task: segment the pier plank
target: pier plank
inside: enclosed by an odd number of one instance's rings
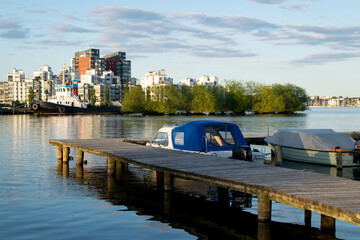
[[[355,224],[360,226],[360,182],[313,172],[289,169],[224,158],[156,148],[147,147],[143,145],[131,143],[131,139],[78,139],[50,140],[49,142],[55,146],[73,148],[81,151],[98,155],[126,163],[134,164],[139,166],[185,178],[203,182],[214,185],[257,195],[270,200],[307,210],[315,211],[321,214]]]

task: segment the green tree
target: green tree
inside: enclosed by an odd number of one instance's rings
[[[143,113],[147,110],[145,108],[146,104],[144,91],[143,93],[141,86],[137,86],[130,89],[126,89],[125,91],[124,98],[122,102],[122,112],[139,113]]]
[[[307,95],[304,89],[301,88],[293,84],[287,84],[283,85],[279,84],[273,84],[272,87],[277,96],[282,96],[284,100],[285,106],[284,112],[290,112],[301,111],[305,110],[306,106],[305,104],[307,100]]]
[[[90,99],[92,105],[95,106],[95,104],[97,100],[96,94],[95,93],[95,89],[93,88],[92,87]]]
[[[34,92],[32,87],[29,88],[28,97],[28,102],[30,105],[33,101],[34,97]]]
[[[109,106],[111,102],[110,101],[109,94],[110,90],[108,85],[106,83],[105,94],[105,105],[108,106]]]
[[[251,95],[247,94],[245,86],[241,82],[235,81],[225,81],[226,84],[225,87],[227,89],[226,98],[225,96],[226,102],[226,107],[225,105],[226,110],[230,110],[235,112],[236,113],[240,114],[244,114],[246,110],[251,110],[252,108],[251,99]]]
[[[213,94],[207,90],[206,86],[200,85],[202,86],[194,86],[192,89],[193,100],[192,103],[192,108],[194,111],[194,113],[213,112],[215,112],[215,99]]]
[[[255,102],[254,109],[255,111],[261,114],[264,113],[268,113],[283,112],[285,109],[285,105],[283,96],[277,94],[272,87],[266,86],[262,86],[260,92],[260,97],[256,103]]]

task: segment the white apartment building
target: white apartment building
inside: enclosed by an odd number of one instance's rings
[[[80,78],[80,82],[84,84],[95,84],[99,83],[99,76],[98,78],[97,73],[95,69],[89,69],[91,70],[86,70],[85,74],[82,74]]]
[[[173,84],[173,79],[166,76],[165,70],[162,69],[162,70],[147,72],[144,77],[141,78],[141,85],[144,91],[146,91],[147,88],[152,86],[155,85]]]
[[[111,69],[110,71],[104,71],[101,77],[100,81],[101,83],[110,85],[113,84],[120,84],[120,76],[115,76],[113,71],[112,73]]]
[[[218,77],[211,77],[204,75],[200,77],[197,83],[197,85],[214,86],[218,86]]]
[[[37,71],[34,71],[34,75],[32,76],[37,77],[39,77],[39,79],[47,81],[48,80],[53,80],[53,73],[51,69],[52,68],[47,65],[45,65],[42,67]]]
[[[197,80],[189,77],[188,78],[181,80],[179,84],[180,85],[192,86],[197,85]]]

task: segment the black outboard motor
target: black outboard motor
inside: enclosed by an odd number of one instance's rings
[[[252,152],[250,147],[248,146],[235,146],[232,152],[232,158],[241,160],[250,161],[251,163],[252,159]]]

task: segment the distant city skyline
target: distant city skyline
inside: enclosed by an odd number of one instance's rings
[[[292,83],[306,89],[309,96],[359,96],[360,78],[359,62],[360,34],[360,17],[357,12],[360,6],[360,2],[353,0],[342,1],[330,0],[325,1],[311,0],[304,1],[270,0],[226,0],[221,2],[209,0],[190,1],[186,0],[178,2],[140,0],[136,1],[121,0],[85,1],[36,1],[2,0],[0,12],[0,43],[2,55],[0,67],[0,81],[6,81],[6,76],[14,68],[23,69],[28,77],[44,65],[49,65],[57,75],[64,64],[69,64],[75,53],[90,48],[100,49],[101,56],[118,51],[126,53],[128,59],[132,61],[132,77],[141,78],[146,72],[165,69],[168,76],[174,79],[175,84],[188,77],[195,78],[205,75],[218,77],[220,85],[223,80],[254,81],[265,84],[280,83]]]

